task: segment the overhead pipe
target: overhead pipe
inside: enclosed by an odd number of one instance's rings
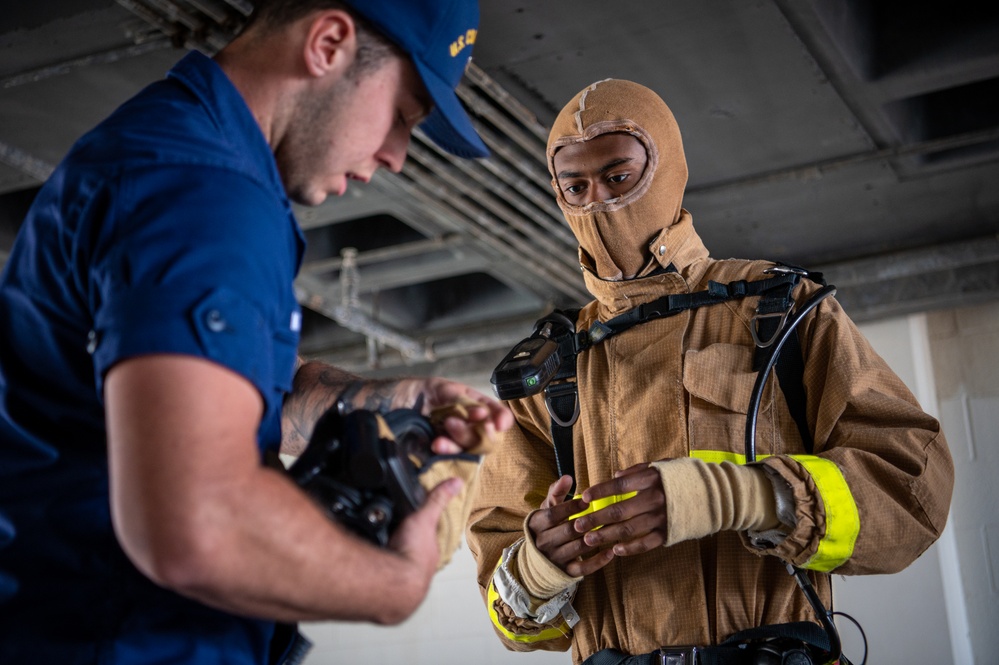
[[[519,100],[505,90],[471,60],[465,70],[466,78],[484,91],[487,97],[493,100],[502,108],[514,117],[544,145],[547,144],[549,129],[540,123],[534,114],[527,109]]]
[[[425,146],[433,150],[437,155],[473,178],[485,189],[491,189],[499,193],[504,201],[508,202],[530,218],[545,232],[558,238],[571,248],[575,247],[577,243],[569,230],[550,190],[549,180],[538,177],[526,177],[515,172],[501,159],[492,158],[477,160],[464,160],[451,155],[421,134],[418,139]],[[500,142],[489,140],[487,135],[490,130],[480,130],[487,144]],[[524,169],[516,169],[523,173]]]
[[[356,295],[356,286],[341,288],[339,304],[327,294],[328,286],[313,275],[301,274],[295,280],[298,301],[313,310],[326,316],[345,328],[381,342],[398,350],[409,361],[419,360],[432,361],[437,359],[432,349],[418,340],[398,332],[376,321],[360,309],[350,295],[352,289]]]
[[[537,245],[538,249],[545,248],[551,252],[548,256],[549,261],[553,260],[564,264],[571,272],[577,267],[575,262],[566,261],[568,254],[566,245],[555,242],[548,234],[539,233],[536,226],[530,223],[530,219],[526,219],[514,213],[510,208],[495,201],[487,194],[494,194],[506,203],[510,197],[504,196],[504,186],[486,189],[482,194],[466,180],[450,173],[440,159],[434,159],[429,151],[414,143],[410,148],[410,156],[436,174],[442,175],[446,182],[480,206],[498,217],[511,227],[530,239]],[[472,168],[464,168],[454,165],[454,167],[478,181]]]
[[[545,279],[565,293],[572,294],[574,299],[585,302],[588,298],[582,288],[582,279],[576,274],[563,274],[549,269],[549,256],[539,252],[532,244],[514,234],[510,229],[499,223],[483,210],[473,208],[470,202],[455,194],[436,180],[431,180],[417,169],[410,166],[404,166],[402,173],[409,177],[422,188],[461,213],[465,219],[488,231],[491,236],[508,244],[493,245],[516,264]]]
[[[459,235],[455,233],[449,233],[434,238],[406,243],[399,244],[358,253],[355,260],[358,266],[368,264],[382,262],[392,262],[414,256],[419,256],[428,252],[449,249],[457,249],[465,244],[465,240]],[[302,271],[315,274],[336,271],[341,269],[344,262],[343,258],[338,256],[310,261],[302,265]]]
[[[244,17],[249,17],[253,11],[253,7],[252,3],[246,0],[221,0],[227,5],[233,8]]]
[[[499,238],[476,225],[441,198],[439,184],[436,190],[433,184],[421,185],[407,177],[407,170],[405,166],[402,176],[380,175],[376,181],[379,188],[389,195],[397,195],[426,213],[436,217],[438,223],[444,224],[474,240],[474,246],[496,258],[538,275],[542,280],[523,280],[518,272],[508,270],[491,273],[499,280],[509,284],[512,289],[526,289],[543,299],[551,298],[553,288],[575,302],[580,296],[566,293],[552,284],[545,274],[538,274],[531,265],[521,266],[522,257]],[[538,283],[544,283],[546,288],[542,289],[538,288]]]
[[[528,334],[536,317],[524,318],[491,325],[481,330],[470,330],[466,327],[437,332],[427,344],[432,346],[436,362],[465,357],[478,353],[488,353],[508,350]],[[319,349],[309,354],[323,357],[334,364],[347,370],[380,369],[388,370],[413,363],[400,353],[380,353],[372,347],[378,343],[369,337],[364,345],[338,346],[334,349],[323,350]]]
[[[38,68],[0,79],[0,89],[7,89],[22,85],[34,83],[50,78],[67,74],[75,70],[95,65],[109,64],[124,59],[134,57],[153,51],[171,47],[170,41],[165,39],[158,39],[128,46],[104,51]]]
[[[55,168],[52,164],[39,159],[20,149],[0,141],[0,160],[23,173],[43,182],[48,179]]]
[[[469,85],[459,85],[456,91],[459,97],[469,108],[474,113],[486,119],[529,154],[534,154],[540,144],[543,148],[547,143],[547,131],[544,139],[540,139],[534,132],[526,131],[523,125],[519,125],[497,110],[497,106],[492,99],[484,101],[482,96],[475,93]],[[485,74],[481,71],[480,78],[484,78]]]
[[[208,16],[198,16],[170,0],[117,0],[118,4],[144,19],[169,37],[177,45],[182,45],[201,50],[208,54],[213,54],[223,48],[231,38],[233,31],[231,27],[216,23]]]

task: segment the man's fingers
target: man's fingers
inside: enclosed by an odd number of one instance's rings
[[[549,486],[548,493],[545,500],[542,503],[540,507],[544,509],[552,508],[562,503],[572,484],[572,480],[571,476],[563,475]],[[573,513],[567,513],[566,516]]]
[[[569,533],[573,532],[573,524],[567,519],[572,515],[582,511],[587,506],[577,499],[561,502],[552,508],[542,508],[531,515],[528,525],[534,534],[558,528],[563,528]]]
[[[644,537],[626,542],[615,544],[612,550],[616,556],[631,556],[644,553],[661,546],[666,540],[659,534],[654,532],[645,535]]]
[[[624,494],[634,491],[639,491],[661,485],[661,477],[658,471],[653,467],[643,464],[625,470],[622,475],[590,487],[582,493],[582,499],[590,504],[595,500],[612,496]]]
[[[625,469],[620,470],[614,473],[614,477],[616,478],[635,473],[643,470],[648,468],[649,464],[643,462],[632,466]]]
[[[602,547],[615,546],[619,544],[632,548],[632,543],[641,542],[648,544],[645,549],[631,549],[623,553],[632,554],[647,550],[664,543],[666,538],[666,523],[664,518],[650,513],[643,513],[625,521],[603,527],[597,530],[587,532],[583,537],[586,544],[593,547]]]
[[[506,406],[493,400],[483,397],[481,402],[473,402],[466,398],[451,404],[433,409],[430,417],[440,436],[434,442],[434,450],[439,454],[452,454],[466,450],[477,452],[489,452],[495,447],[497,434],[508,429],[513,423],[513,415]]]
[[[665,522],[665,499],[660,484],[648,489],[639,490],[635,496],[612,504],[592,513],[580,517],[574,520],[574,527],[576,531],[583,533],[591,531],[596,528],[626,522],[644,514],[649,514],[655,519],[661,519]]]
[[[614,559],[616,554],[610,549],[599,552],[592,557],[568,563],[565,568],[566,574],[575,577],[584,577],[591,574],[604,567]]]
[[[460,491],[463,485],[461,478],[452,477],[441,482],[429,492],[423,506],[414,513],[406,517],[390,538],[389,547],[413,562],[430,575],[436,570],[440,555],[437,539],[437,528],[442,514],[447,505]]]
[[[430,491],[424,504],[421,508],[420,512],[426,511],[426,519],[436,525],[439,520],[441,515],[451,500],[455,498],[460,492],[464,483],[460,478],[454,477],[450,477],[441,482]]]

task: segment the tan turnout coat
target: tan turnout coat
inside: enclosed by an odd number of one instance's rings
[[[954,477],[948,448],[936,420],[924,413],[908,389],[869,345],[833,298],[827,298],[798,326],[805,363],[804,380],[808,419],[816,450],[808,456],[773,375],[764,394],[758,422],[756,454],[791,485],[797,526],[776,549],[755,550],[743,535],[729,532],[617,560],[581,581],[573,604],[581,619],[571,631],[560,619],[545,627],[515,617],[491,589],[491,577],[504,549],[524,534],[524,518],[541,503],[557,474],[546,409],[541,395],[511,403],[518,422],[481,466],[466,537],[478,564],[478,582],[501,640],[512,650],[565,650],[572,645],[575,664],[603,647],[640,655],[663,645],[705,645],[718,643],[735,631],[765,624],[816,618],[781,560],[806,568],[827,607],[831,599],[829,572],[846,575],[895,572],[906,567],[939,536],[945,524]],[[750,297],[640,324],[581,353],[577,365],[581,412],[573,431],[577,489],[610,479],[614,472],[639,463],[695,455],[708,461],[743,460],[746,413],[756,375],[751,369],[754,346],[749,327],[758,299]],[[671,264],[677,271],[624,281],[604,281],[584,271],[588,289],[597,297],[580,312],[577,330],[667,294],[701,291],[712,281],[761,280],[772,262],[710,259],[686,212],[650,245],[663,267]],[[798,304],[819,287],[805,279],[794,291]]]

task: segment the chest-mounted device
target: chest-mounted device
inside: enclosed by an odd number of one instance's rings
[[[539,393],[545,388],[558,372],[561,366],[560,340],[565,334],[574,332],[574,322],[560,312],[555,311],[536,322],[533,334],[522,340],[511,349],[495,368],[490,378],[495,393],[500,400],[509,400],[518,399]]]

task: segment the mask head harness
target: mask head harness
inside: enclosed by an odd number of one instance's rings
[[[383,548],[398,524],[422,505],[426,498],[426,492],[419,482],[419,474],[433,462],[430,447],[435,432],[428,420],[416,409],[399,409],[384,413],[362,410],[341,414],[340,408],[334,407],[325,412],[317,422],[305,451],[289,469],[290,477],[320,505],[328,517]]]

